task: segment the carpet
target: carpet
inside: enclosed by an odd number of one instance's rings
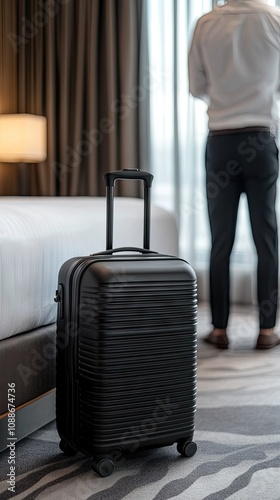
[[[266,351],[254,351],[257,331],[256,313],[244,306],[233,311],[228,332],[231,344],[229,350],[219,351],[203,342],[202,338],[210,330],[208,306],[200,306],[198,317],[198,389],[195,440],[198,447],[197,453],[191,458],[183,458],[177,452],[176,445],[154,450],[136,452],[118,461],[114,474],[106,478],[100,478],[91,468],[90,459],[81,454],[71,457],[65,457],[58,448],[59,439],[54,422],[16,444],[16,470],[15,493],[8,491],[9,451],[0,454],[0,500],[12,499],[61,500],[176,500],[280,500],[280,347]]]

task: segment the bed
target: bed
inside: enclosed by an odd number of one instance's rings
[[[56,305],[54,301],[58,271],[64,261],[74,256],[90,254],[105,249],[105,197],[58,197],[1,197],[0,202],[0,297],[0,451],[6,448],[11,439],[21,439],[51,421],[55,418],[55,333]],[[125,246],[133,246],[142,247],[143,215],[143,200],[131,198],[115,198],[115,218],[114,247]],[[176,224],[173,215],[160,207],[152,205],[151,214],[151,249],[166,254],[178,255],[178,237]]]

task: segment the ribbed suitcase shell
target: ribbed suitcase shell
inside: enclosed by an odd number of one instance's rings
[[[171,445],[176,442],[192,441],[195,422],[196,396],[196,338],[197,316],[197,289],[195,273],[185,260],[153,253],[144,255],[95,256],[71,259],[62,266],[59,275],[60,298],[57,328],[57,427],[61,438],[73,448],[91,456],[105,457],[117,449],[133,451],[138,449]]]
[[[171,445],[177,441],[178,452],[186,456],[193,456],[197,447],[192,441],[195,423],[196,395],[196,342],[197,320],[197,289],[196,276],[190,265],[182,259],[149,251],[150,225],[150,191],[153,175],[133,168],[105,174],[107,206],[106,241],[107,251],[88,257],[79,257],[68,260],[60,269],[56,299],[58,303],[57,328],[57,381],[56,404],[57,426],[61,439],[60,448],[67,454],[77,451],[93,456],[92,468],[102,476],[110,475],[114,467],[113,459],[119,458],[124,451],[134,452],[138,449]],[[123,253],[123,249],[112,249],[113,233],[113,200],[114,182],[118,179],[144,180],[144,228],[143,249],[134,249],[137,253]]]

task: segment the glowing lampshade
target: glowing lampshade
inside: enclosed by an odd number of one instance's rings
[[[0,115],[0,162],[27,163],[25,162],[36,163],[44,161],[47,155],[47,121],[45,117],[31,114],[25,114],[4,114]]]

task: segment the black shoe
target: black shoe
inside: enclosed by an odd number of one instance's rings
[[[280,345],[280,338],[275,334],[268,335],[260,334],[259,334],[256,345],[256,349],[269,349],[274,347]]]
[[[222,349],[228,349],[229,345],[229,341],[226,333],[223,333],[218,335],[214,335],[213,332],[210,332],[204,339],[205,342],[214,346],[217,348]]]

